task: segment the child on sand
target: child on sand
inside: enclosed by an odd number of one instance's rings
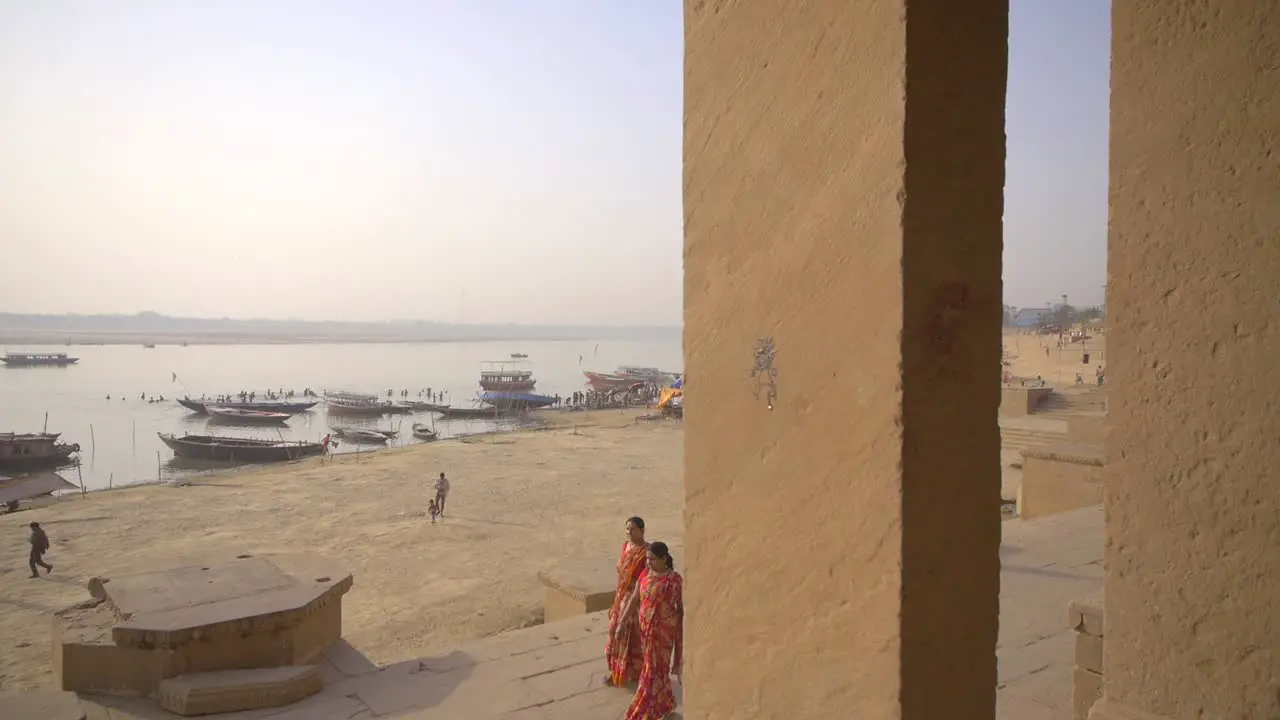
[[[428,510],[429,516],[430,514],[432,524],[436,524],[437,518],[440,514],[438,505],[435,499],[429,500]]]

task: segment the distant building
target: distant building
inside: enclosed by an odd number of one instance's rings
[[[1021,328],[1031,328],[1038,327],[1041,323],[1042,318],[1055,312],[1055,308],[1017,308],[1011,315],[1010,326]]]

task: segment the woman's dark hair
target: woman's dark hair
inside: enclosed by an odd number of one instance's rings
[[[652,542],[649,547],[649,552],[659,558],[663,559],[669,569],[674,571],[674,560],[670,553],[667,545],[663,542]]]
[[[628,519],[627,523],[632,525],[638,529],[643,530],[645,529],[645,524],[643,519],[637,516],[633,516]]]

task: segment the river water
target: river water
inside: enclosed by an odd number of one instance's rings
[[[215,434],[317,441],[331,430],[323,403],[291,419],[286,427],[226,427],[190,413],[171,399],[185,395],[212,397],[222,393],[292,389],[300,396],[304,388],[355,391],[385,396],[388,389],[408,389],[411,400],[425,387],[448,393],[446,401],[457,406],[470,406],[479,389],[478,376],[484,361],[507,360],[514,351],[528,354],[521,366],[534,371],[538,393],[566,395],[584,388],[583,370],[611,371],[618,365],[656,366],[672,372],[683,369],[679,342],[508,341],[451,343],[247,345],[161,345],[153,349],[135,345],[9,348],[19,352],[68,352],[81,361],[67,368],[0,368],[0,432],[37,432],[46,428],[81,446],[80,467],[62,470],[63,477],[90,490],[160,480],[207,468],[174,459],[157,433]],[[498,428],[492,421],[446,421],[433,419],[441,438],[490,431]],[[430,414],[363,421],[384,429],[404,424],[392,447],[414,442],[408,427],[415,421],[431,423]],[[166,402],[149,402],[140,398],[144,392],[148,398],[164,395]],[[343,442],[337,452],[355,451],[355,446]],[[347,418],[334,423],[350,425],[362,422]]]

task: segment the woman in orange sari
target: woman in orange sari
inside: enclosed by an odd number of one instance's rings
[[[638,517],[630,517],[625,524],[627,539],[623,546],[617,566],[618,582],[609,617],[610,624],[606,647],[606,657],[610,672],[608,684],[620,686],[636,682],[640,674],[642,662],[642,648],[639,636],[639,627],[633,618],[624,618],[623,610],[634,594],[641,578],[646,570],[648,544],[644,539],[644,520]]]
[[[682,577],[674,571],[674,562],[666,545],[660,541],[650,544],[647,558],[648,570],[641,579],[638,591],[624,610],[624,619],[631,614],[637,614],[643,648],[643,665],[636,694],[625,716],[626,720],[662,720],[677,708],[670,675],[682,675],[683,615]]]

